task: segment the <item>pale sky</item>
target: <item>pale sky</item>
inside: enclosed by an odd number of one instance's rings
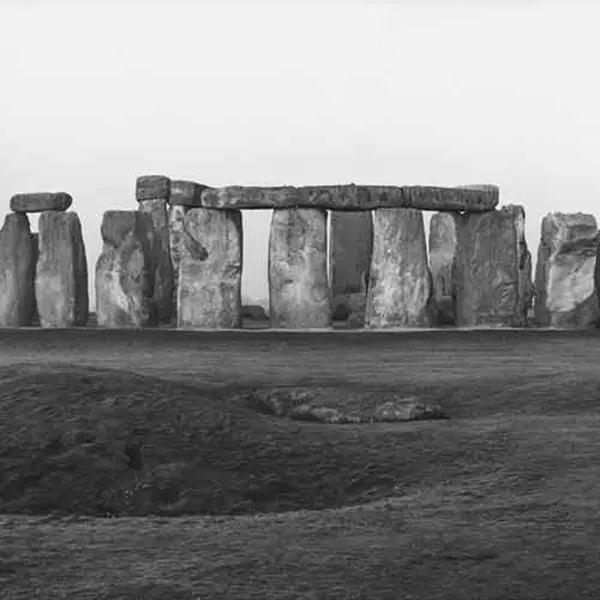
[[[71,193],[84,230],[92,291],[96,261],[101,250],[100,223],[104,210],[136,210],[135,181],[138,174],[158,173],[211,185],[412,184],[449,185],[492,182],[500,186],[501,204],[517,203],[526,206],[528,246],[536,253],[541,217],[551,211],[600,213],[600,85],[598,76],[600,7],[580,2],[422,2],[289,3],[113,2],[0,2],[0,193],[7,213],[10,196],[18,192],[65,191]],[[268,211],[245,212],[244,296],[267,298]]]

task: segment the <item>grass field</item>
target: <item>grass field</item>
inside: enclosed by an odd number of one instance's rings
[[[0,599],[207,599],[211,598],[515,599],[599,598],[600,589],[600,332],[502,331],[342,332],[328,333],[39,330],[0,332]],[[367,416],[375,403],[390,396],[412,396],[442,406],[448,420],[337,425],[295,421],[258,412],[239,398],[248,390],[275,386],[313,390],[316,403]]]

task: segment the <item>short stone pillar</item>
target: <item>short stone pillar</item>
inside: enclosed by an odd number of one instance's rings
[[[0,327],[18,327],[31,325],[35,302],[34,295],[35,255],[32,243],[32,236],[28,216],[24,214],[7,214],[3,226],[0,230]]]
[[[427,327],[432,324],[432,281],[428,265],[424,223],[422,210],[409,208],[388,208],[373,211],[373,251],[371,260],[370,277],[366,308],[365,327],[372,329]]]
[[[103,249],[97,261],[95,273],[96,307],[98,327],[109,328],[136,328],[156,326],[157,321],[153,297],[155,265],[153,261],[154,244],[153,223],[150,216],[140,211],[109,211],[104,214],[101,227],[101,234],[103,241]]]
[[[456,323],[458,327],[490,326],[521,327],[527,325],[527,314],[532,300],[531,259],[525,239],[525,211],[521,205],[510,205],[501,209],[482,213],[459,214],[455,215],[457,242],[454,276]]]
[[[327,211],[319,208],[293,208],[289,209],[273,209],[269,240],[268,276],[270,301],[270,324],[271,328],[296,329],[329,328],[332,324],[332,305],[327,273]]]
[[[432,276],[435,311],[435,324],[439,326],[455,324],[454,293],[452,276],[457,244],[455,219],[452,213],[436,213],[431,217],[429,235],[429,263]]]
[[[153,296],[158,324],[167,325],[172,323],[173,315],[173,275],[169,251],[169,234],[167,210],[167,205],[170,195],[170,179],[164,176],[150,175],[138,177],[136,183],[136,197],[140,211],[149,215],[153,223],[153,232],[155,237],[154,250],[152,258],[154,265],[154,285]]]
[[[177,323],[179,328],[204,329],[231,329],[241,327],[241,288],[243,237],[241,210],[220,210],[201,208],[191,208],[185,215],[183,222],[183,238],[179,260],[178,291],[178,312]]]
[[[43,211],[40,216],[38,226],[38,255],[35,280],[35,296],[40,325],[44,328],[82,326],[87,325],[89,306],[87,261],[80,221],[76,212]]]
[[[329,229],[329,279],[333,294],[334,320],[336,314],[357,315],[357,319],[364,320],[370,266],[373,241],[373,231],[372,216],[370,211],[331,211],[329,215],[330,224]]]
[[[536,295],[534,312],[536,324],[541,327],[574,328],[584,328],[594,326],[600,318],[598,299],[594,284],[594,271],[597,267],[598,231],[596,218],[590,214],[577,213],[569,214],[554,212],[546,215],[542,221],[535,280]]]

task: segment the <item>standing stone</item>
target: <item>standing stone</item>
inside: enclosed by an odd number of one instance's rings
[[[7,214],[3,226],[0,230],[0,327],[18,327],[31,325],[34,306],[34,290],[35,260],[28,216],[24,214]]]
[[[422,211],[417,209],[377,209],[373,214],[373,249],[366,309],[365,328],[378,329],[404,327],[426,327],[432,325],[432,282],[427,260],[427,253],[424,224]]]
[[[159,324],[164,325],[171,324],[173,316],[173,274],[169,249],[169,234],[167,204],[166,199],[150,199],[139,201],[139,210],[152,218],[153,225],[154,243],[154,251],[152,257],[152,261],[154,265],[154,284],[153,299]]]
[[[296,329],[327,328],[332,325],[331,295],[328,283],[327,270],[327,210],[316,208],[273,209],[270,232],[268,269],[270,302],[270,325],[274,328]]]
[[[493,326],[524,327],[527,323],[527,314],[531,296],[530,269],[530,257],[525,238],[525,212],[522,206],[510,205],[499,210],[476,214],[456,214],[457,245],[455,265],[453,277],[455,294],[456,325],[460,327]]]
[[[372,214],[368,211],[352,212],[331,211],[330,217],[329,263],[330,279],[333,294],[334,314],[344,312],[348,316],[354,312],[364,317],[365,307],[373,240]]]
[[[594,274],[598,244],[597,236],[598,232],[596,219],[593,215],[580,213],[568,214],[554,212],[547,215],[542,220],[541,233],[535,279],[536,290],[535,317],[536,324],[541,327],[582,328],[592,326],[600,317],[598,298],[594,284]]]
[[[453,267],[456,254],[456,248],[457,244],[455,219],[452,213],[436,213],[431,217],[429,236],[429,263],[432,276],[435,305],[435,320],[437,325],[450,325],[455,323],[454,292],[452,278]]]
[[[37,265],[37,261],[39,256],[39,237],[38,233],[31,233],[31,238],[33,258],[34,265]],[[39,326],[40,324],[39,315],[37,307],[37,300],[34,293],[32,315],[31,326]],[[34,291],[35,293],[35,272],[34,274]]]
[[[88,297],[88,280],[86,256],[80,221],[76,212],[44,211],[40,216],[38,225],[39,247],[35,281],[35,295],[40,324],[43,327],[59,327],[86,326],[89,306]]]
[[[169,252],[173,277],[173,315],[175,323],[177,322],[178,304],[177,306],[179,272],[180,260],[183,249],[184,237],[184,220],[189,208],[178,204],[169,206],[168,217],[169,239]]]
[[[154,277],[154,264],[152,260],[154,239],[152,218],[148,215],[138,211],[109,211],[104,213],[101,228],[101,235],[104,243],[102,252],[96,264],[96,311],[98,327],[111,328],[137,328],[157,325],[153,301]]]
[[[178,326],[183,328],[206,329],[229,329],[241,327],[241,287],[243,238],[241,210],[217,210],[201,208],[192,208],[185,215],[183,223],[183,241],[179,263],[178,292]]]

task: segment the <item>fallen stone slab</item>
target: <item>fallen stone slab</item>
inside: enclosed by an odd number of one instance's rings
[[[596,218],[592,214],[552,212],[546,215],[542,220],[535,279],[536,297],[534,311],[535,322],[539,327],[584,328],[593,326],[600,318],[600,311],[597,294],[594,283],[594,273],[597,262],[596,258],[598,249],[598,231]]]
[[[101,228],[103,248],[96,264],[95,276],[96,302],[96,313],[98,328],[138,328],[156,325],[156,314],[153,301],[154,279],[154,264],[152,259],[154,239],[152,218],[141,211],[106,211],[103,217]]]
[[[154,236],[153,252],[151,257],[154,267],[154,277],[153,300],[159,325],[171,324],[174,312],[173,305],[173,273],[170,255],[170,246],[167,201],[162,199],[142,200],[138,202],[138,210],[150,216],[152,221],[152,232]]]
[[[40,193],[35,193],[17,194],[13,196],[10,201],[10,209],[16,213],[33,213],[53,210],[56,211],[66,211],[72,204],[72,197],[68,194],[64,192],[49,193],[44,192]]]
[[[431,275],[428,265],[424,223],[422,210],[402,208],[404,209],[380,209],[373,212],[373,249],[371,262],[365,319],[365,327],[371,329],[380,329],[410,327],[427,327],[432,324],[433,316]]]
[[[499,199],[499,189],[495,186],[467,186],[450,188],[427,186],[368,186],[349,184],[345,185],[295,187],[291,186],[269,187],[256,187],[233,186],[206,189],[202,193],[202,203],[205,207],[225,209],[319,208],[343,211],[366,211],[381,208],[416,208],[424,210],[482,212],[492,210],[497,206]]]
[[[436,213],[431,217],[429,235],[429,264],[432,276],[434,302],[435,300],[435,324],[439,326],[455,324],[453,280],[452,276],[457,244],[455,219],[452,213]]]
[[[185,215],[183,223],[183,241],[179,260],[177,325],[181,328],[204,329],[231,329],[241,327],[241,286],[243,239],[241,211],[220,211],[203,208],[192,208]]]
[[[329,328],[332,324],[332,314],[331,297],[327,274],[327,214],[325,210],[316,208],[300,208],[298,209],[277,209],[273,211],[270,230],[268,272],[270,303],[270,327],[275,328],[296,329]]]
[[[18,327],[31,325],[35,303],[34,292],[35,255],[29,221],[26,214],[6,214],[3,226],[0,230],[0,327]]]
[[[169,202],[171,206],[202,207],[202,192],[210,187],[195,182],[182,180],[172,180],[170,184],[170,197]]]
[[[86,326],[89,312],[87,262],[80,220],[76,212],[67,212],[45,211],[40,216],[38,226],[38,256],[35,280],[35,296],[40,325],[45,328],[58,327]]]
[[[527,315],[531,302],[530,263],[525,235],[525,211],[521,205],[510,205],[499,210],[478,214],[461,214],[455,216],[457,243],[453,277],[455,300],[455,324],[459,327],[489,326],[496,327],[522,327],[527,325]]]
[[[171,188],[171,183],[168,177],[161,175],[143,175],[136,178],[136,197],[137,201],[162,199],[163,200],[169,200]]]

